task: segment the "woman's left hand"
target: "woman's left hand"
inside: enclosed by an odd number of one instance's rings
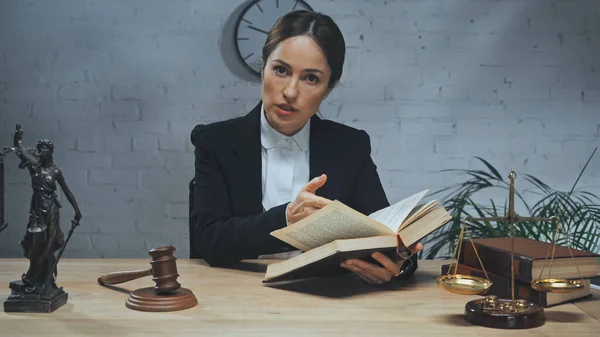
[[[366,282],[372,284],[382,284],[388,282],[400,274],[403,264],[409,260],[404,260],[394,261],[384,254],[379,252],[371,253],[371,257],[380,263],[383,267],[358,259],[349,259],[341,263],[341,267],[349,270],[353,272],[363,279]],[[408,247],[414,255],[423,249],[423,244],[419,242]]]

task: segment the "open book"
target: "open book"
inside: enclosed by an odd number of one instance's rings
[[[435,201],[418,204],[429,190],[424,190],[367,216],[335,200],[320,210],[294,224],[272,232],[271,235],[301,250],[302,254],[281,262],[270,264],[267,268],[264,282],[277,281],[288,279],[333,275],[340,272],[339,264],[349,258],[366,258],[373,252],[378,251],[383,253],[396,251],[396,233],[398,233],[406,246],[411,245],[452,219],[447,211]]]

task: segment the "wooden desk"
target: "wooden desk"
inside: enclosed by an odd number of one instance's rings
[[[392,285],[369,286],[351,275],[335,279],[316,279],[277,286],[267,286],[261,283],[267,261],[248,261],[234,269],[210,268],[201,261],[181,259],[177,261],[181,285],[194,291],[199,302],[198,306],[184,311],[164,313],[149,313],[130,310],[124,306],[128,291],[154,285],[150,277],[122,284],[122,291],[105,288],[96,283],[97,276],[103,273],[149,267],[149,259],[64,259],[59,265],[58,283],[69,293],[69,302],[52,314],[0,313],[0,335],[5,336],[141,336],[241,336],[378,336],[507,336],[511,335],[544,336],[600,336],[600,291],[595,293],[593,299],[546,309],[546,324],[536,329],[515,331],[490,329],[472,325],[463,319],[464,303],[478,297],[453,294],[440,289],[435,283],[442,261],[421,261],[415,279],[406,283],[396,282]],[[20,277],[27,267],[27,259],[0,259],[0,297],[3,301],[9,295],[8,282]]]

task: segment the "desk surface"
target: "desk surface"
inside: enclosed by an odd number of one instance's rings
[[[212,268],[197,260],[178,260],[179,282],[195,294],[199,303],[196,307],[183,311],[163,313],[138,312],[125,307],[128,291],[154,285],[150,277],[124,283],[116,290],[99,286],[96,281],[98,275],[109,272],[147,268],[149,260],[139,259],[64,259],[59,264],[59,283],[69,294],[68,303],[51,314],[11,313],[0,312],[0,328],[2,336],[122,336],[146,336],[150,335],[181,336],[217,335],[222,336],[334,336],[338,335],[351,336],[401,335],[408,336],[505,336],[517,334],[532,336],[598,336],[600,329],[600,292],[596,291],[591,299],[546,309],[546,324],[535,329],[516,331],[490,329],[472,325],[463,319],[464,306],[467,301],[480,297],[452,294],[441,289],[434,283],[443,261],[420,261],[419,269],[413,280],[380,286],[367,285],[352,275],[335,279],[314,279],[272,286],[261,283],[267,261],[245,261],[234,268]],[[8,283],[18,278],[26,270],[28,261],[24,259],[0,259],[0,298],[4,301],[9,294]]]

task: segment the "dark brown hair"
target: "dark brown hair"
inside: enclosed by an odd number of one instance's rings
[[[289,38],[301,35],[308,35],[312,37],[321,48],[332,71],[328,86],[333,87],[341,78],[345,56],[345,42],[342,34],[336,23],[327,15],[320,13],[303,10],[290,12],[279,18],[270,31],[268,35],[262,51],[263,71],[269,56],[277,46],[281,42]]]

